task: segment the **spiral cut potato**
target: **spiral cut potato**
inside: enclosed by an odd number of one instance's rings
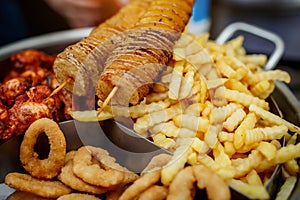
[[[57,56],[53,68],[58,82],[66,84],[65,88],[71,91],[76,95],[83,96],[87,93],[88,89],[96,84],[103,69],[104,63],[109,53],[111,52],[115,45],[118,35],[125,30],[133,26],[145,11],[151,1],[152,0],[144,0],[142,1],[134,0],[124,7],[115,15],[94,29],[89,36],[74,44],[69,46]]]
[[[154,0],[139,21],[135,25],[135,26],[122,34],[120,42],[113,51],[106,61],[105,68],[101,75],[96,90],[96,94],[103,102],[116,85],[118,90],[113,99],[118,101],[114,103],[123,104],[129,103],[136,105],[149,91],[150,87],[160,73],[169,62],[172,56],[172,51],[174,44],[179,38],[184,30],[192,11],[193,0]]]

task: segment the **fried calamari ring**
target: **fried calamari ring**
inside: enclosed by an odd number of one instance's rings
[[[114,162],[116,162],[115,158],[114,158],[110,156],[105,156],[105,150],[101,149],[103,150],[98,151],[100,150],[94,152],[93,156],[97,161],[101,163],[102,168],[107,169],[111,169],[111,168],[116,170],[121,171],[124,173],[124,178],[122,182],[123,185],[133,182],[139,177],[138,175],[132,172],[126,168],[116,163]],[[99,149],[101,148],[96,148]]]
[[[141,173],[142,174],[157,170],[161,170],[163,166],[164,166],[169,162],[172,157],[171,155],[167,154],[160,154],[158,155],[157,155],[151,159],[147,166],[145,167]]]
[[[139,196],[138,200],[165,200],[168,194],[168,188],[163,186],[155,185],[153,185],[141,194]]]
[[[119,200],[130,200],[137,196],[158,182],[159,182],[160,178],[161,171],[160,170],[156,170],[151,172],[143,174],[140,178],[137,179],[133,184],[128,187],[120,197]]]
[[[197,181],[197,186],[201,189],[206,188],[208,199],[217,200],[229,200],[231,197],[230,190],[228,186],[221,177],[220,177],[214,172],[207,167],[203,165],[195,165],[194,167],[193,165],[194,173],[195,177]]]
[[[72,194],[67,194],[62,196],[57,199],[58,200],[99,200],[101,199],[97,197],[92,195],[87,194],[75,193],[70,193]]]
[[[117,186],[125,181],[132,181],[125,179],[130,179],[137,176],[131,172],[132,176],[127,177],[125,173],[129,173],[129,170],[121,166],[115,162],[115,158],[111,157],[107,151],[103,149],[95,147],[89,146],[84,146],[79,148],[76,153],[73,159],[73,171],[75,175],[79,177],[84,181],[90,184],[99,186],[104,187],[112,187]],[[96,159],[98,163],[92,161]]]
[[[20,159],[22,164],[26,171],[30,173],[34,177],[41,179],[50,179],[58,175],[65,162],[66,150],[66,141],[63,133],[60,129],[57,123],[50,119],[46,118],[41,118],[32,123],[25,133],[24,138],[21,144],[20,149]],[[48,138],[50,145],[50,151],[47,159],[42,160],[38,158],[38,154],[34,150],[35,144],[37,141],[38,136],[44,132]]]
[[[5,183],[10,187],[20,191],[27,192],[43,197],[48,198],[57,198],[63,195],[68,194],[72,192],[72,189],[71,189],[62,183],[58,181],[48,180],[41,180],[34,178],[31,176],[27,174],[17,173],[18,172],[14,172],[6,175],[5,179]]]
[[[27,192],[19,191],[15,191],[15,192],[8,196],[6,200],[29,200],[27,199],[34,200],[50,200],[47,198],[41,197],[31,193]]]
[[[122,184],[115,189],[107,192],[105,196],[106,198],[106,200],[119,200],[120,197],[123,193],[129,186],[129,184],[123,185],[125,184]]]
[[[65,164],[71,160],[73,160],[75,153],[76,155],[76,150],[72,150],[72,151],[67,152],[65,158]]]
[[[186,167],[179,172],[175,177],[171,183],[169,187],[169,193],[166,200],[175,200],[188,199],[192,200],[195,194],[195,190],[194,183],[197,182],[198,189],[204,189],[205,187],[207,193],[208,199],[215,200],[230,200],[231,196],[229,187],[224,181],[221,177],[220,177],[213,171],[203,165],[195,165]]]
[[[189,200],[193,200],[194,196],[195,186],[194,188],[194,183],[196,180],[194,176],[193,169],[193,167],[189,166],[181,170],[175,177],[171,183],[169,187],[169,193],[167,197],[167,200],[183,200],[181,199]]]
[[[164,154],[159,154],[151,159],[151,160],[145,168],[141,174],[141,175],[133,184],[128,187],[120,197],[119,200],[128,200],[133,199],[137,196],[151,187],[155,184],[158,183],[161,177],[161,170],[164,165],[167,164],[171,157],[170,155]]]
[[[100,194],[104,193],[108,191],[108,188],[105,188],[89,184],[85,182],[81,179],[74,175],[73,170],[73,158],[76,152],[74,151],[72,151],[67,153],[66,160],[67,161],[65,165],[62,169],[60,174],[58,175],[58,179],[65,184],[73,189],[81,192],[85,192],[93,194]]]

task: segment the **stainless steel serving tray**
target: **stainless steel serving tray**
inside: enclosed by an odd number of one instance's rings
[[[43,35],[26,39],[1,47],[0,48],[0,65],[1,75],[3,75],[4,71],[2,71],[1,66],[5,64],[5,60],[10,57],[13,53],[18,52],[22,50],[29,49],[34,49],[41,50],[45,52],[50,54],[54,54],[62,51],[65,47],[78,41],[89,34],[92,28],[82,28],[84,29],[79,29],[56,32]],[[290,90],[286,84],[278,82],[277,81],[275,90],[272,96],[278,105],[285,119],[297,125],[300,125],[300,105],[297,99]],[[0,200],[5,198],[13,191],[7,187],[3,184],[1,184],[3,180],[5,175],[13,169],[8,169],[4,167],[3,162],[8,162],[10,166],[16,165],[14,169],[23,169],[19,162],[15,160],[8,160],[5,155],[1,154],[1,144],[0,147]],[[8,145],[11,150],[10,154],[15,154],[15,157],[18,158],[18,151],[21,140],[19,136],[19,138],[13,138],[12,140],[8,141]],[[290,199],[298,199],[298,195],[300,195],[300,184],[298,180],[297,185]],[[232,198],[235,199],[248,199],[248,198],[235,191],[232,191]]]

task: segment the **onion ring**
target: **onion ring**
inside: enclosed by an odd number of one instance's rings
[[[163,186],[155,185],[153,185],[141,194],[139,196],[138,200],[165,200],[168,194],[168,188]]]
[[[195,165],[186,167],[180,171],[175,177],[171,183],[169,187],[169,193],[166,200],[175,200],[188,199],[192,200],[195,194],[195,190],[194,183],[197,182],[197,187],[200,189],[206,189],[208,199],[215,200],[227,200],[231,199],[231,196],[229,187],[221,177],[220,177],[213,171],[203,165]]]
[[[133,199],[146,190],[154,185],[160,181],[161,175],[161,171],[163,166],[168,163],[172,156],[171,156],[167,154],[159,154],[151,159],[151,160],[142,172],[140,177],[131,185],[126,189],[120,197],[119,200],[128,200]]]
[[[68,152],[66,158],[67,161],[65,165],[62,169],[60,174],[58,175],[58,179],[65,184],[73,189],[81,192],[85,192],[93,194],[101,194],[106,192],[110,189],[89,184],[85,182],[81,179],[74,175],[73,170],[73,160],[72,160],[76,152],[74,151],[70,151],[72,152]]]
[[[50,200],[47,198],[41,197],[31,193],[27,192],[19,191],[15,191],[15,192],[8,196],[6,200],[28,200],[26,199],[35,200]]]
[[[57,199],[58,200],[99,200],[101,199],[97,197],[92,195],[87,194],[75,193],[70,193],[72,194],[67,194],[62,196]]]
[[[62,183],[58,181],[48,180],[40,180],[33,177],[27,174],[17,173],[19,172],[14,172],[6,175],[5,179],[5,183],[10,187],[20,191],[27,192],[43,197],[48,198],[57,198],[63,195],[68,194],[72,192],[72,189],[71,189]]]
[[[188,166],[181,170],[175,177],[171,183],[169,187],[169,193],[167,197],[167,200],[180,200],[184,199],[189,200],[193,200],[195,192],[194,194],[194,192],[196,188],[194,187],[194,183],[196,180],[194,176],[193,168],[192,166]]]
[[[138,175],[132,172],[126,168],[117,164],[115,158],[109,156],[105,156],[106,153],[103,150],[100,151],[95,151],[93,155],[95,159],[101,163],[101,165],[104,169],[108,169],[112,168],[116,170],[121,171],[124,173],[124,178],[122,182],[123,185],[133,182],[139,177]],[[96,148],[99,149],[101,148]]]
[[[106,200],[119,200],[120,197],[123,193],[129,186],[131,184],[125,184],[127,185],[122,184],[115,189],[107,192],[105,196]]]
[[[120,197],[119,200],[129,200],[133,199],[141,193],[148,189],[150,187],[158,182],[159,182],[161,175],[160,177],[161,171],[159,170],[157,170],[155,171],[143,174],[141,177],[136,180],[133,184],[128,187]]]
[[[57,123],[50,119],[46,118],[41,118],[32,123],[25,133],[24,138],[21,144],[20,149],[20,159],[22,164],[26,171],[30,173],[34,177],[41,179],[50,179],[58,175],[65,162],[66,150],[66,141],[63,133],[60,129]],[[33,150],[38,137],[41,133],[45,133],[48,138],[50,145],[50,151],[47,159],[40,160],[37,153]]]
[[[220,177],[213,171],[207,167],[203,165],[197,165],[193,166],[194,171],[194,175],[197,181],[197,187],[201,189],[206,188],[206,192],[208,197],[208,199],[217,200],[227,200],[231,199],[231,195],[230,190],[228,186],[221,177]]]
[[[124,173],[129,171],[115,162],[115,158],[111,157],[106,150],[100,148],[89,146],[84,146],[79,148],[76,153],[73,159],[73,171],[75,175],[79,177],[84,181],[90,184],[99,186],[104,187],[112,187],[120,185],[127,178]],[[96,156],[97,163],[93,162],[94,156]]]
[[[156,170],[161,170],[163,166],[164,166],[171,160],[172,156],[168,154],[161,154],[157,155],[151,159],[147,166],[145,167],[141,173],[143,175],[144,173],[148,173]]]

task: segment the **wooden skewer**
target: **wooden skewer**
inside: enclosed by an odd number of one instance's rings
[[[108,104],[117,91],[118,89],[118,88],[116,85],[109,94],[103,103],[97,114],[98,117],[103,110]]]
[[[65,81],[58,87],[54,90],[53,91],[48,97],[49,98],[54,95],[58,93],[61,89],[65,87],[65,85],[71,81],[73,79],[69,78]]]

